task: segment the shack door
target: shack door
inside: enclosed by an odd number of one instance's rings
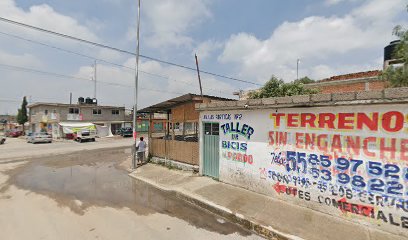
[[[219,123],[204,123],[204,130],[203,153],[203,175],[209,176],[218,179],[219,177]]]

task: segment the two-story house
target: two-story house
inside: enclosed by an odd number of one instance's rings
[[[63,137],[62,128],[59,123],[92,123],[96,125],[108,127],[110,133],[115,133],[120,127],[131,126],[132,117],[126,113],[125,107],[106,106],[102,106],[95,104],[80,103],[76,104],[46,103],[35,103],[28,106],[29,112],[30,131],[34,132],[45,131],[51,133],[56,138]]]

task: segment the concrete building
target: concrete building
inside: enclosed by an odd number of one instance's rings
[[[381,91],[363,91],[352,93],[339,93],[256,99],[232,102],[202,103],[196,105],[196,110],[200,112],[199,165],[201,174],[223,182],[253,191],[288,204],[288,209],[302,207],[310,210],[307,215],[299,213],[295,216],[308,216],[303,219],[320,219],[324,216],[340,219],[345,223],[363,229],[365,234],[370,231],[383,231],[393,237],[377,237],[377,239],[406,239],[408,235],[408,167],[408,88],[389,88]],[[385,174],[390,169],[396,169],[392,179]],[[399,191],[388,191],[394,188]],[[254,203],[248,200],[248,205]]]
[[[16,116],[14,115],[0,115],[0,132],[1,132],[16,128],[16,127],[20,125],[17,123]]]
[[[382,90],[386,88],[388,82],[382,80],[381,75],[382,71],[378,70],[362,72],[333,76],[329,78],[317,81],[317,82],[303,85],[306,89],[315,89],[319,90],[319,93],[331,93],[348,92],[369,91]]]
[[[29,120],[30,124],[29,131],[33,132],[46,131],[52,134],[54,138],[64,137],[59,123],[64,122],[77,122],[92,123],[99,126],[103,126],[107,127],[110,133],[116,133],[117,130],[122,127],[131,127],[132,118],[131,115],[126,113],[125,107],[107,106],[102,106],[95,104],[77,103],[79,104],[46,103],[35,103],[28,106],[29,110]]]
[[[198,126],[199,118],[199,113],[195,108],[195,104],[200,103],[207,103],[221,101],[235,101],[235,100],[205,95],[202,96],[194,94],[186,94],[142,109],[138,112],[148,114],[150,117],[150,126],[154,126],[149,130],[149,154],[154,158],[159,158],[173,161],[189,165],[198,165],[199,161],[199,149],[198,136],[199,130]],[[153,117],[157,114],[164,114],[165,118],[163,119],[156,119]]]

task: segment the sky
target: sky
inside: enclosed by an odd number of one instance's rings
[[[201,70],[219,74],[255,83],[250,84],[205,74],[201,75],[204,94],[235,99],[232,93],[239,90],[255,89],[274,76],[288,82],[296,79],[296,62],[300,58],[299,77],[307,76],[317,80],[340,74],[378,69],[382,69],[383,48],[395,38],[392,34],[393,27],[398,24],[408,26],[406,0],[251,0],[141,0],[141,21],[140,50],[143,55],[195,68],[194,54],[198,55]],[[134,100],[134,78],[135,56],[73,41],[0,21],[0,114],[15,114],[24,95],[31,102],[52,102],[69,103],[69,97],[72,92],[74,103],[78,97],[93,97],[94,62],[96,58],[97,97],[99,104],[131,107]],[[32,25],[132,52],[136,51],[137,0],[0,0],[0,17]],[[196,72],[141,57],[140,69],[138,107],[142,108],[187,93],[199,93],[198,81]]]

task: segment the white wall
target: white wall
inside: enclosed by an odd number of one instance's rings
[[[216,112],[212,111],[200,112],[201,127],[203,122],[220,122],[220,180],[235,185],[295,204],[300,205],[366,225],[390,232],[408,236],[408,113],[408,105],[378,105],[296,108]],[[334,130],[329,124],[321,128],[317,119],[305,127],[297,126],[301,113],[310,113],[310,115],[304,115],[306,120],[322,113],[329,113],[327,118],[334,117]],[[361,113],[373,119],[378,115],[378,129],[372,130],[365,126],[358,130],[357,122],[363,118],[356,113]],[[235,129],[238,122],[241,132],[243,125],[246,133],[250,127],[254,130],[252,135],[238,133],[234,131],[222,131],[232,122]],[[287,132],[287,141],[280,143],[276,141],[276,132]],[[316,137],[312,144],[304,144],[306,132],[310,138]],[[283,114],[277,127],[274,114]],[[293,114],[293,127],[288,127],[289,114]],[[397,129],[398,116],[402,116],[401,129]],[[228,142],[235,148],[240,144],[239,150],[226,147]],[[353,129],[339,129],[339,118],[344,127]],[[353,141],[361,142],[352,149]],[[387,131],[387,125],[394,129]],[[320,138],[320,145],[316,140]],[[316,161],[315,157],[322,160]]]

